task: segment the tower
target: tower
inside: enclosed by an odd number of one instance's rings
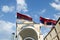
[[[40,27],[41,29],[40,24],[36,24],[36,23],[32,21],[32,18],[28,16],[23,14],[17,13],[17,19],[18,17],[17,21],[17,25],[16,23],[17,27],[17,34],[16,32],[17,36],[21,37],[18,39],[20,40],[42,40],[42,35],[40,29]]]

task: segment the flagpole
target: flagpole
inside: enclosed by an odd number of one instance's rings
[[[16,24],[16,40],[17,38],[17,22]]]
[[[17,35],[17,13],[16,16],[16,40],[18,40]]]

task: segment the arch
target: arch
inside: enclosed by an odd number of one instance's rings
[[[26,39],[24,38],[30,38],[28,37],[35,39],[33,40],[38,40],[38,35],[36,31],[34,29],[30,28],[25,28],[21,30],[19,34],[22,38],[22,40]]]
[[[27,37],[23,40],[34,40],[34,39],[30,37]]]

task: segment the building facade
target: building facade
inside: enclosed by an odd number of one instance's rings
[[[60,18],[59,18],[56,24],[46,36],[45,36],[44,40],[60,40]]]
[[[17,36],[20,36],[20,40],[43,40],[43,35],[41,33],[40,28],[40,24],[37,24],[32,21],[29,21],[22,19],[19,20],[24,23],[20,24],[22,23],[17,23]]]

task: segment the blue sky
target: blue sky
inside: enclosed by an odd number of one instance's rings
[[[10,40],[11,39],[11,35],[13,35],[10,33],[15,32],[16,28],[16,24],[15,26],[16,22],[16,12],[18,12],[24,14],[30,15],[33,19],[33,21],[37,22],[35,23],[40,23],[39,18],[41,16],[47,18],[53,19],[57,20],[60,16],[60,0],[0,0],[0,40]],[[43,34],[47,34],[45,33],[49,32],[50,28],[42,27],[41,30]]]

